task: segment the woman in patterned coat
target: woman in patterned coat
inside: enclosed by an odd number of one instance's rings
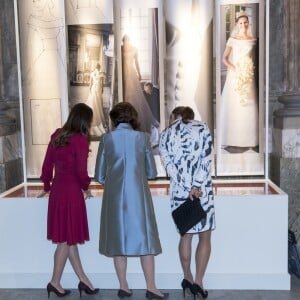
[[[187,198],[200,197],[202,207],[206,211],[207,215],[206,219],[202,220],[181,237],[179,244],[179,254],[184,276],[184,278],[181,284],[184,292],[187,287],[195,296],[197,294],[207,299],[208,293],[203,287],[203,279],[210,255],[211,249],[211,232],[215,227],[215,218],[213,198],[212,182],[210,172],[212,144],[211,136],[207,124],[194,120],[194,112],[190,107],[186,107],[180,111],[180,117],[163,131],[161,135],[159,148],[162,160],[171,181],[171,207],[172,211],[182,204]],[[199,240],[196,251],[196,274],[194,279],[191,270],[191,244],[193,235],[198,235]]]

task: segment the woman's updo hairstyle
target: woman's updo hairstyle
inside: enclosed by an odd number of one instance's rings
[[[242,18],[246,18],[248,22],[249,20],[248,15],[246,14],[240,14],[236,19],[236,23]]]
[[[176,107],[175,107],[171,113],[171,116],[172,114],[174,120],[176,120],[180,117],[182,117],[182,111],[184,111],[185,107],[183,106],[178,106]]]
[[[135,108],[128,102],[121,102],[117,104],[116,104],[110,112],[109,115],[112,122],[113,127],[117,127],[120,123],[127,123],[131,125],[134,130],[138,130],[140,128],[140,124],[138,120],[138,114]]]
[[[193,109],[187,106],[181,111],[182,121],[186,124],[191,120],[193,120],[195,115]]]

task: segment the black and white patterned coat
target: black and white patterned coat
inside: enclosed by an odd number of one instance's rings
[[[186,199],[193,186],[200,187],[204,195],[200,198],[203,209],[207,212],[207,218],[199,223],[191,229],[188,233],[195,233],[215,229],[215,216],[213,195],[212,182],[210,172],[211,163],[212,141],[208,126],[202,122],[193,120],[185,124],[180,118],[163,131],[161,135],[159,148],[162,161],[171,180],[171,207],[172,211],[183,203],[184,199]]]

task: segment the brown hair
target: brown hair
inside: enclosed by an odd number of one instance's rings
[[[179,106],[172,110],[174,111],[171,112],[172,116],[173,114],[174,120],[178,119],[178,117],[181,117],[183,122],[185,123],[185,124],[189,122],[189,121],[194,119],[194,111],[188,106]]]
[[[59,133],[56,137],[52,142],[53,145],[57,147],[65,146],[68,142],[70,137],[77,133],[84,135],[88,138],[88,141],[90,141],[89,131],[91,124],[93,116],[93,112],[90,107],[83,103],[79,103],[74,105],[70,112],[70,113],[66,122],[63,126]]]
[[[152,82],[146,82],[145,81],[144,86],[149,86],[152,90],[153,86]]]
[[[185,108],[185,106],[179,106],[175,107],[171,113],[173,116],[175,121],[179,116],[180,118],[182,115],[182,113]]]
[[[191,120],[193,120],[195,115],[194,116],[194,111],[188,106],[184,107],[184,108],[181,113],[182,119],[182,121],[186,124]]]
[[[138,114],[135,108],[128,102],[121,102],[117,104],[116,104],[110,112],[109,115],[111,120],[114,127],[116,127],[121,123],[129,123],[132,127],[134,130],[138,130],[140,128],[140,124],[138,120]]]

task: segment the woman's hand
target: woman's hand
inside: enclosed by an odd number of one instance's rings
[[[234,66],[231,62],[228,66],[228,70],[229,69],[233,71],[237,70],[236,69],[235,64]]]
[[[200,198],[203,194],[203,193],[200,188],[193,186],[190,192],[189,193],[189,197],[192,201],[193,200],[195,196],[195,198]]]
[[[88,190],[83,191],[85,195],[84,199],[86,200],[87,199],[93,197],[93,196],[90,189],[86,189]]]
[[[37,198],[41,198],[45,196],[48,192],[47,192],[43,190],[43,191],[40,192],[37,196]]]
[[[231,63],[230,59],[230,55],[232,50],[232,48],[227,46],[225,49],[224,53],[223,54],[223,62],[228,69],[234,71],[236,70],[235,65]]]

